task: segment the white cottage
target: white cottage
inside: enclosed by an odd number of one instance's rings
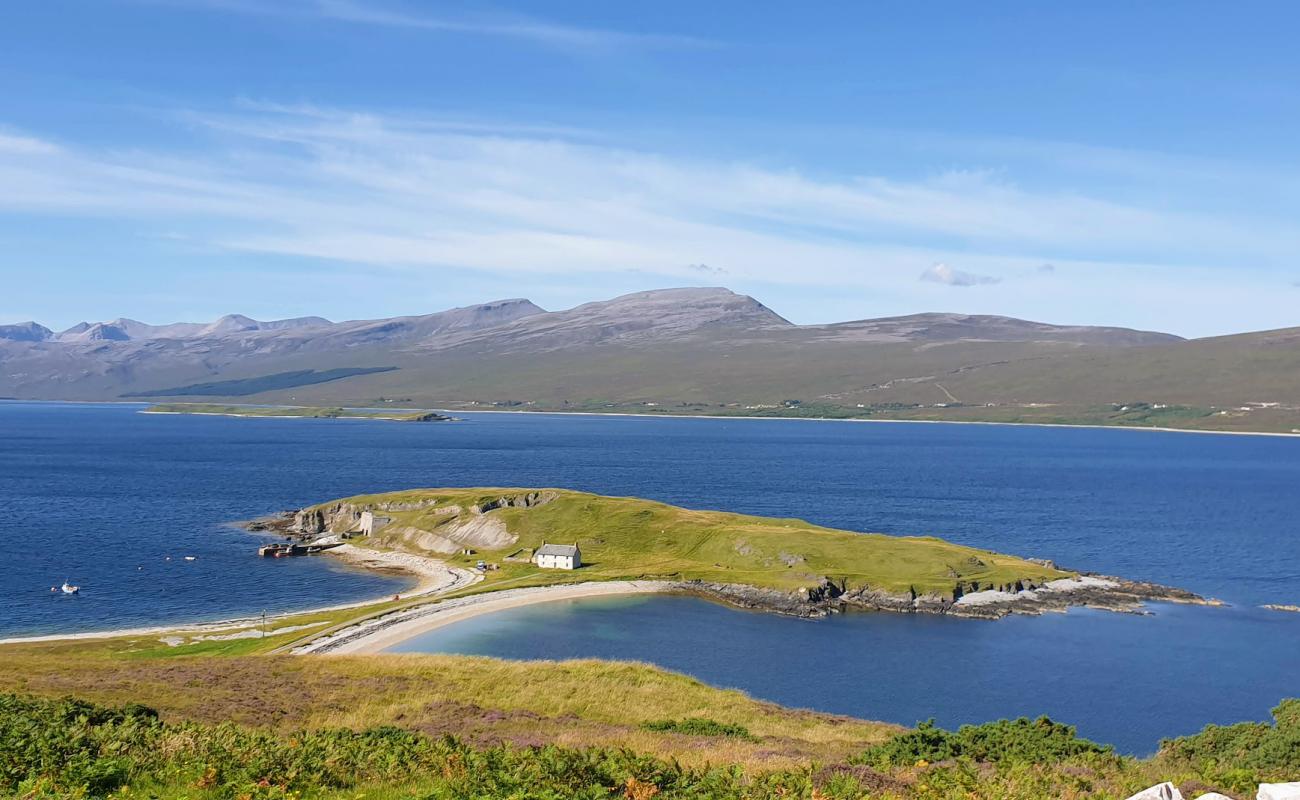
[[[573,570],[581,567],[581,555],[579,547],[575,544],[567,545],[544,543],[536,552],[533,559],[537,566],[544,568]]]

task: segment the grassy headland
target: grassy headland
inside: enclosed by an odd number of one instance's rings
[[[353,409],[338,407],[307,407],[232,405],[185,403],[154,404],[141,413],[210,415],[252,417],[333,418],[351,418],[417,422],[444,421],[451,418],[435,412],[425,411]]]
[[[951,598],[956,588],[967,591],[1047,582],[1076,574],[1025,559],[954,544],[932,537],[901,537],[836,530],[795,519],[775,519],[723,512],[691,510],[637,498],[610,497],[566,490],[478,488],[474,489],[424,489],[352,497],[313,506],[300,513],[327,531],[350,530],[365,509],[392,519],[369,539],[368,546],[426,553],[467,565],[481,558],[498,559],[502,569],[491,571],[475,591],[578,581],[652,579],[738,584],[787,592],[818,589],[831,580],[839,589],[868,588],[892,594],[929,594]],[[530,553],[545,542],[579,544],[584,567],[578,571],[541,570],[528,563]],[[461,556],[465,547],[477,552]]]

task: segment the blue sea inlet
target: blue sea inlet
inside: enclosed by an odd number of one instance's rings
[[[391,594],[404,583],[342,567],[327,558],[261,560],[252,555],[258,540],[230,522],[349,494],[425,486],[551,486],[651,498],[690,507],[802,518],[836,527],[947,539],[1016,554],[1049,558],[1069,567],[1171,584],[1225,600],[1227,609],[1156,605],[1152,617],[1086,611],[992,622],[882,614],[850,614],[814,622],[736,611],[690,597],[621,598],[552,603],[470,620],[405,644],[404,649],[483,653],[520,658],[601,657],[646,660],[781,703],[909,724],[932,716],[943,725],[1045,713],[1131,752],[1149,752],[1160,737],[1194,732],[1206,723],[1259,719],[1283,696],[1300,695],[1300,615],[1262,610],[1262,603],[1300,603],[1300,439],[1087,429],[784,420],[728,420],[466,413],[462,422],[418,425],[364,420],[303,420],[139,415],[140,406],[0,403],[0,511],[22,543],[0,567],[0,637],[150,625],[297,609]],[[84,588],[77,598],[49,593],[65,577]],[[537,626],[561,616],[569,624]]]

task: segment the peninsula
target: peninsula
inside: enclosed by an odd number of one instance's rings
[[[954,544],[932,537],[902,537],[831,529],[795,519],[777,519],[714,511],[691,510],[642,499],[611,497],[560,489],[418,489],[340,499],[254,522],[249,526],[326,544],[346,538],[354,551],[397,553],[439,561],[452,570],[472,570],[480,577],[444,600],[393,610],[295,647],[295,652],[373,652],[439,625],[511,605],[592,594],[663,592],[687,592],[742,607],[812,618],[851,609],[937,614],[992,619],[1015,613],[1036,614],[1081,605],[1132,612],[1148,600],[1200,603],[1211,602],[1179,589],[1062,569],[1053,564]],[[548,569],[536,555],[547,543],[577,549],[578,569]]]
[[[169,403],[152,405],[140,413],[159,414],[181,414],[250,417],[313,418],[329,419],[348,418],[410,422],[425,422],[450,421],[452,417],[431,411],[359,409],[335,407],[314,407],[227,405],[192,403]]]

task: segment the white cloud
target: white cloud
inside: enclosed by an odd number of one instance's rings
[[[968,287],[982,285],[990,285],[1000,283],[1001,279],[993,276],[982,275],[954,269],[943,263],[935,263],[920,274],[919,280],[939,283],[950,286],[959,287]]]
[[[870,175],[825,179],[737,162],[690,159],[621,148],[559,130],[341,112],[325,109],[248,105],[226,115],[186,115],[185,119],[217,143],[197,138],[189,156],[163,150],[111,151],[57,145],[12,131],[0,138],[0,210],[132,219],[148,233],[185,235],[195,247],[317,258],[381,269],[426,270],[451,267],[497,275],[575,276],[637,272],[671,282],[726,265],[727,282],[867,288],[886,297],[918,297],[917,274],[949,286],[989,284],[992,275],[1030,275],[1049,262],[1076,283],[1106,272],[1128,285],[1225,281],[1237,264],[1280,260],[1300,249],[1300,236],[1292,226],[1273,227],[1224,215],[1186,215],[1069,192],[1030,191],[980,171],[957,171],[909,181]],[[1011,296],[1029,282],[1011,281],[998,295]]]
[[[420,10],[410,10],[391,3],[357,2],[353,0],[136,0],[159,5],[202,8],[229,13],[291,19],[318,19],[355,25],[396,28],[435,33],[511,38],[568,51],[601,52],[613,53],[622,48],[714,47],[717,43],[691,36],[655,33],[627,32],[558,23],[520,15],[493,15],[455,16],[427,14]]]

